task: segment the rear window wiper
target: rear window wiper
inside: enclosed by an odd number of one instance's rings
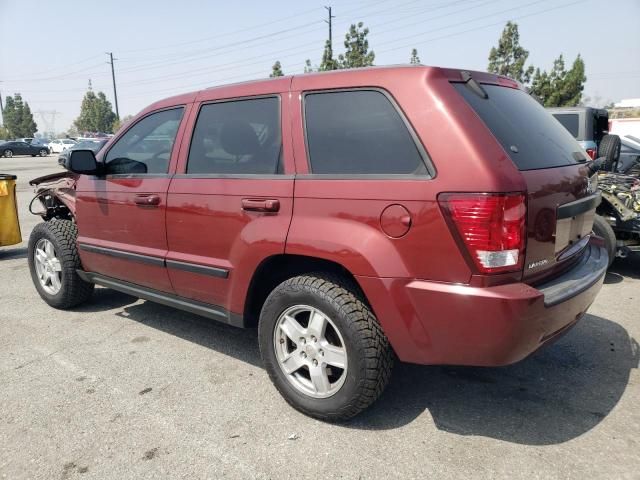
[[[467,87],[473,92],[480,97],[484,99],[489,99],[488,93],[484,89],[479,82],[472,78],[471,73],[467,71],[461,71],[460,73],[463,81]]]

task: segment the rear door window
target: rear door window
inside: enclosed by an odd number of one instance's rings
[[[281,155],[282,151],[282,141],[280,119],[280,102],[278,97],[268,97],[206,104],[202,106],[195,127],[188,157],[187,174],[229,175],[238,174],[242,175],[253,174],[275,174],[282,173]]]
[[[552,114],[565,128],[573,137],[577,139],[579,135],[579,114],[559,114]]]
[[[371,174],[398,175],[427,175],[427,169],[420,152],[405,122],[389,99],[382,92],[371,90],[341,91],[340,92],[310,93],[304,96],[305,122],[311,172],[316,174],[353,175]]]
[[[565,166],[587,161],[586,154],[570,133],[557,122],[550,113],[533,98],[522,90],[494,85],[482,85],[489,98],[483,98],[462,82],[452,84],[483,121],[508,154],[519,170],[531,170]]]

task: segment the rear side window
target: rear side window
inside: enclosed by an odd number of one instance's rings
[[[588,160],[583,151],[571,134],[556,121],[550,113],[528,94],[521,90],[493,85],[482,85],[489,98],[483,98],[462,82],[452,84],[483,121],[508,154],[519,170],[533,170],[571,165]]]
[[[552,114],[565,128],[573,137],[577,139],[579,135],[579,114]]]
[[[282,146],[279,105],[279,99],[274,97],[224,102],[203,105],[198,116],[190,148],[187,167],[187,174],[272,174],[281,173],[281,156]]]
[[[314,93],[305,95],[305,124],[311,171],[315,174],[337,174],[341,175],[376,174],[427,174],[425,163],[404,121],[390,100],[382,92],[370,90]]]

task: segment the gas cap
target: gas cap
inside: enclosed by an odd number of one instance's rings
[[[404,206],[397,204],[393,204],[386,207],[381,214],[380,221],[381,228],[384,233],[390,237],[395,238],[399,238],[406,234],[411,226],[412,221],[410,213]]]

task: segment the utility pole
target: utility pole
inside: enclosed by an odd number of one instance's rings
[[[330,6],[326,6],[324,7],[328,12],[328,20],[325,20],[326,23],[328,23],[329,29],[329,43],[331,51],[332,52],[333,52],[332,39],[332,19],[336,17],[332,15],[332,7]]]
[[[113,85],[114,95],[116,114],[116,119],[118,120],[120,119],[119,115],[118,102],[117,96],[116,83],[114,69],[114,62],[113,53],[111,52],[106,52],[110,59],[110,62],[111,68]]]

